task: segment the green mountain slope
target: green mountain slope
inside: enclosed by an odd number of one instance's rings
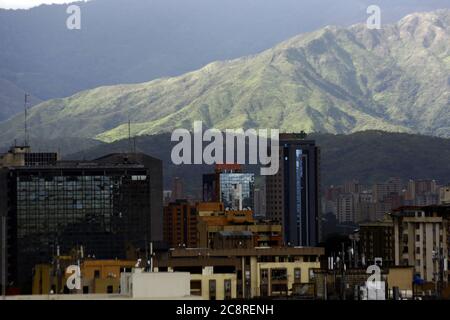
[[[126,137],[128,116],[133,123],[132,133],[139,135],[171,131],[179,127],[192,128],[192,121],[203,120],[206,126],[220,128],[279,128],[283,131],[346,133],[372,129],[391,131],[411,132],[450,137],[450,10],[409,15],[394,25],[385,25],[382,30],[368,30],[365,25],[356,25],[349,28],[328,27],[309,34],[300,35],[260,54],[235,60],[213,63],[199,70],[179,77],[162,79],[141,84],[104,87],[81,92],[69,98],[47,101],[33,108],[30,117],[31,131],[46,138],[67,137],[95,138],[108,142]],[[1,142],[12,141],[21,126],[22,117],[18,116],[0,125]]]

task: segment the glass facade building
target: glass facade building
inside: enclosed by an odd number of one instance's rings
[[[220,176],[220,199],[224,204],[225,209],[234,210],[241,210],[245,209],[252,210],[254,209],[254,174],[246,173],[221,173]]]
[[[8,278],[20,286],[29,282],[32,276],[33,267],[37,264],[50,262],[57,252],[67,256],[82,246],[85,255],[101,259],[125,259],[129,250],[144,250],[152,240],[163,240],[151,232],[156,227],[162,229],[162,225],[158,225],[162,219],[162,169],[160,160],[141,155],[141,159],[149,161],[151,168],[128,157],[125,163],[121,157],[106,158],[91,162],[58,163],[52,166],[8,168],[7,178],[8,200],[7,212],[8,220]]]
[[[253,173],[243,173],[241,169],[240,165],[224,165],[216,167],[216,173],[203,175],[203,201],[208,202],[222,202],[226,210],[250,210],[254,211],[254,197],[255,179]]]
[[[319,222],[320,210],[319,200],[320,180],[319,170],[320,160],[320,150],[312,140],[306,140],[302,137],[295,134],[282,134],[280,137],[280,148],[279,152],[280,162],[280,168],[278,173],[273,176],[267,176],[266,181],[266,196],[267,217],[273,220],[277,221],[283,225],[284,241],[286,245],[303,246],[315,246],[319,242],[320,234],[320,226]]]

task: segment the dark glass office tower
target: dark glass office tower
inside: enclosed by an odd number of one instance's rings
[[[284,238],[285,244],[289,244],[295,246],[315,246],[319,241],[319,213],[320,207],[319,202],[320,178],[319,174],[320,154],[320,149],[315,145],[315,141],[305,139],[305,135],[301,134],[280,134],[280,168],[278,174],[266,177],[266,188],[267,198],[266,203],[267,217],[279,222],[283,225]]]
[[[83,246],[84,255],[101,259],[124,259],[129,251],[145,251],[151,241],[162,241],[162,164],[160,160],[141,154],[114,154],[92,161],[60,161],[50,165],[10,167],[2,169],[7,198],[6,212],[8,219],[8,280],[17,287],[27,288],[32,276],[33,267],[40,263],[49,263],[58,251],[63,255],[70,255],[72,251]]]

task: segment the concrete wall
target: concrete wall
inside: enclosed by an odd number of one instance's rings
[[[394,287],[398,287],[403,296],[408,297],[412,294],[413,289],[413,285],[414,267],[391,267],[387,276],[387,281],[391,296],[393,295],[392,291]]]
[[[1,221],[2,216],[7,216],[8,212],[7,197],[7,180],[8,170],[0,168],[0,288],[3,284],[2,274],[3,276],[3,270],[5,273],[5,282],[8,283],[7,274],[7,253],[6,240],[4,243],[2,239],[7,239],[6,225],[4,231],[2,227],[2,219]],[[3,257],[2,249],[6,250]],[[5,248],[1,247],[5,245]],[[7,221],[4,222],[7,223]],[[2,233],[5,232],[5,234]],[[5,268],[5,270],[2,269]],[[0,292],[1,295],[1,289]]]
[[[133,273],[122,273],[121,278],[121,293],[129,295],[133,298],[152,299],[158,299],[186,297],[190,296],[190,274],[182,272],[166,273],[161,272],[155,273],[144,273],[137,271]]]

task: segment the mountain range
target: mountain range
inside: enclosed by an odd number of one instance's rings
[[[202,120],[206,127],[225,128],[278,128],[282,131],[290,132],[303,130],[309,132],[348,133],[372,129],[396,132],[409,132],[446,137],[450,136],[450,9],[431,12],[410,14],[394,25],[386,25],[380,30],[369,30],[363,23],[348,28],[328,27],[292,38],[262,53],[237,59],[212,63],[199,70],[177,77],[160,79],[138,84],[107,86],[81,92],[67,98],[46,101],[31,109],[28,121],[31,135],[45,139],[68,138],[89,138],[110,142],[128,137],[128,119],[132,124],[132,135],[145,135],[166,132],[182,127],[191,129],[193,121]],[[20,115],[0,124],[0,144],[4,145],[20,137],[23,126],[23,116]]]
[[[41,101],[69,96],[81,91],[105,85],[143,82],[163,77],[176,76],[195,70],[213,61],[232,59],[251,54],[255,54],[295,35],[316,30],[330,24],[347,26],[365,20],[367,16],[366,10],[369,5],[373,4],[373,0],[271,0],[267,1],[253,0],[145,0],[94,0],[86,3],[77,3],[81,9],[81,30],[70,30],[66,29],[67,5],[44,5],[28,10],[0,10],[0,81],[9,83],[16,88],[14,92],[0,85],[0,122],[23,111],[23,92],[29,93]],[[448,0],[377,0],[377,4],[382,8],[382,24],[394,22],[409,13],[450,7]],[[13,93],[19,90],[22,94],[16,97]]]

